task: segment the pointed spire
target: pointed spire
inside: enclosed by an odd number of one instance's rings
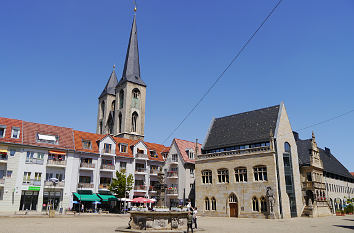
[[[129,42],[127,50],[124,68],[121,80],[119,81],[119,85],[127,81],[142,85],[142,86],[146,86],[146,85],[141,78],[140,75],[139,53],[138,48],[137,31],[136,20],[136,16],[134,15],[131,31],[130,36]]]
[[[100,98],[107,94],[115,95],[115,87],[117,86],[118,82],[117,77],[115,71],[115,65],[113,65],[113,70],[107,83],[99,98]]]

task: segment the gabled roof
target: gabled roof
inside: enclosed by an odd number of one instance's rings
[[[319,149],[320,157],[323,163],[323,167],[325,172],[331,173],[334,174],[353,179],[352,175],[349,172],[336,158],[330,151],[323,150],[322,148],[317,148]],[[310,163],[310,150],[312,149],[311,140],[312,139],[302,140],[300,139],[296,141],[297,145],[298,155],[300,166],[309,165]]]
[[[233,115],[219,118],[216,118],[211,126],[204,145],[203,150],[222,148],[231,146],[244,145],[261,142],[265,142],[270,140],[270,130],[274,134],[277,122],[279,110],[279,105],[256,110]]]
[[[107,83],[104,89],[99,97],[100,98],[107,94],[114,95],[115,95],[115,89],[118,83],[117,77],[114,68]]]
[[[137,31],[136,20],[136,16],[134,15],[128,46],[126,56],[122,77],[118,84],[119,85],[120,85],[128,81],[129,82],[135,83],[143,86],[147,86],[141,78],[140,74],[139,53],[138,48]]]
[[[161,144],[157,144],[153,143],[145,142],[148,148],[148,152],[149,160],[151,160],[163,162],[164,160],[162,153],[166,151],[166,147],[165,146]],[[154,150],[156,152],[157,156],[158,157],[151,157],[150,150]]]
[[[194,152],[196,157],[198,153],[199,155],[201,152],[201,147],[202,145],[198,143],[198,151],[199,152],[195,153],[195,146],[196,146],[195,142],[188,141],[180,139],[175,138],[174,140],[181,154],[184,161],[184,162],[189,163],[195,163],[195,159],[189,159],[189,157],[186,151],[189,149],[192,149]]]
[[[78,131],[74,130],[74,135],[75,149],[78,151],[95,153],[99,154],[99,149],[98,142],[102,136],[103,135],[93,133]],[[91,142],[91,149],[84,149],[82,145],[84,144],[82,142],[83,140],[87,140]]]

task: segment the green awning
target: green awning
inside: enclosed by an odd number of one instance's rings
[[[117,199],[115,196],[111,195],[106,195],[98,194],[98,195],[102,200],[103,201],[116,201]]]
[[[95,194],[82,194],[74,193],[74,194],[80,202],[81,201],[100,201],[101,199]]]

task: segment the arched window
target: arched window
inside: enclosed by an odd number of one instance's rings
[[[210,206],[209,199],[207,196],[205,199],[205,210],[209,211],[210,210]]]
[[[205,184],[212,184],[212,171],[210,170],[203,170],[202,173],[202,183]]]
[[[139,89],[135,88],[134,90],[133,88],[132,95],[132,107],[135,108],[139,108],[139,105],[140,93]]]
[[[284,148],[285,152],[286,152],[290,153],[291,151],[291,147],[289,143],[287,142],[284,143]]]
[[[264,196],[262,196],[260,200],[261,204],[261,212],[267,212],[267,204],[266,200]]]
[[[215,211],[216,209],[216,200],[213,196],[211,199],[212,209],[213,210]]]
[[[238,182],[247,182],[247,168],[245,167],[238,167],[236,168],[235,169],[235,181]]]
[[[267,181],[267,170],[266,166],[260,165],[262,166],[257,166],[253,168],[254,170],[254,180],[257,181]]]
[[[120,109],[123,108],[124,100],[124,92],[122,89],[119,94],[119,107]]]
[[[103,126],[102,121],[100,121],[99,126],[99,130],[100,134],[103,134]]]
[[[223,169],[218,169],[218,182],[221,183],[229,183],[229,173],[228,169],[222,168]]]
[[[119,118],[118,116],[119,120],[119,133],[123,132],[122,131],[122,115],[123,114],[119,113]]]
[[[107,124],[108,128],[109,133],[108,131],[109,134],[113,134],[113,129],[114,125],[113,120],[110,114]]]
[[[111,111],[113,111],[114,113],[115,109],[115,100],[113,100],[111,106]]]
[[[102,101],[101,104],[101,118],[104,118],[105,112],[105,101]]]
[[[131,128],[132,130],[130,131],[135,132],[137,131],[137,127],[138,115],[135,111],[132,115],[132,128]]]
[[[255,197],[253,197],[252,200],[252,210],[255,211],[259,212],[259,210],[258,199]]]
[[[228,198],[229,203],[237,203],[238,202],[237,197],[234,193],[233,193],[229,195],[229,200]]]

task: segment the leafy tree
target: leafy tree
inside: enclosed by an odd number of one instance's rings
[[[116,178],[113,178],[112,181],[111,185],[109,186],[109,190],[114,193],[119,197],[117,198],[121,198],[125,197],[125,193],[130,191],[133,187],[134,179],[132,174],[129,174],[127,177],[124,169],[120,171],[116,171]]]

